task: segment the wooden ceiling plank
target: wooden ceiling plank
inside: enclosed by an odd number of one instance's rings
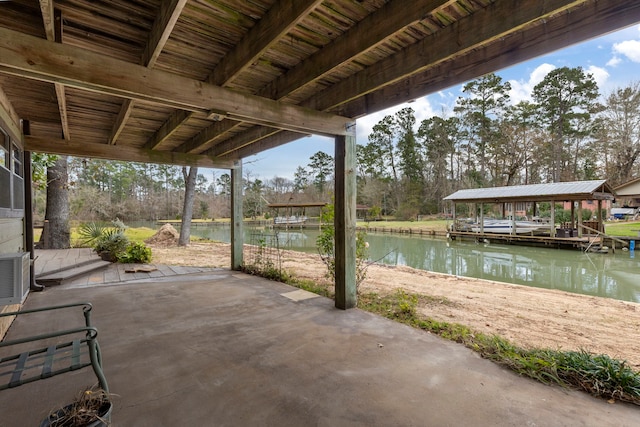
[[[404,28],[421,20],[430,14],[451,4],[455,0],[414,0],[408,8],[405,0],[392,0],[377,11],[371,14],[334,41],[307,59],[303,63],[284,74],[260,91],[258,95],[276,99],[281,99],[290,93],[315,81],[333,69],[350,60],[356,56],[372,48],[385,42],[388,38]]]
[[[228,84],[239,74],[267,51],[273,44],[277,42],[324,0],[282,0],[275,3],[267,12],[241,40],[220,62],[209,77],[208,82],[215,85],[222,86]]]
[[[115,160],[160,164],[168,164],[228,169],[233,168],[237,163],[232,160],[219,160],[212,156],[178,153],[166,151],[148,150],[141,148],[82,142],[75,142],[59,139],[25,136],[25,150],[45,153]]]
[[[175,25],[188,0],[171,0],[161,2],[160,10],[151,30],[147,44],[141,58],[141,65],[145,66],[149,68],[153,68],[157,60],[172,32]],[[121,109],[114,123],[113,128],[108,141],[109,144],[116,144],[118,138],[125,126],[130,116],[135,103],[129,99],[123,102]]]
[[[144,149],[154,149],[157,147],[174,133],[179,127],[181,125],[189,119],[193,114],[192,112],[183,110],[175,110],[170,116],[154,134],[144,145]]]
[[[573,0],[550,0],[543,2],[536,0],[497,0],[488,6],[444,28],[436,33],[377,63],[330,87],[313,98],[313,102],[305,102],[304,105],[320,110],[327,110],[412,75],[438,63],[467,52],[491,40],[504,36],[533,21],[543,19],[571,6],[584,2]]]
[[[230,90],[159,70],[150,70],[141,66],[111,58],[71,46],[54,43],[4,28],[0,28],[0,70],[10,74],[45,81],[60,83],[77,88],[126,98],[137,99],[191,111],[208,112],[212,110],[221,111],[230,119],[275,127],[298,132],[326,135],[341,135],[347,133],[347,125],[351,119],[279,102],[252,95],[243,94]]]
[[[361,97],[341,106],[339,110],[344,114],[353,117],[358,117],[403,103],[478,77],[565,47],[636,23],[640,20],[640,3],[621,0],[594,0],[569,11],[547,19],[543,22],[497,40],[492,44],[469,51],[463,61],[443,61],[423,71]],[[566,33],[566,28],[573,28],[570,33]]]

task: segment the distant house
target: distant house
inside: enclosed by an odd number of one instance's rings
[[[640,177],[632,180],[613,188],[617,196],[616,201],[616,206],[621,207],[640,207]]]

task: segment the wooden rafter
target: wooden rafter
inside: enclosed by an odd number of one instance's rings
[[[150,33],[149,38],[141,59],[140,64],[149,68],[153,68],[173,29],[188,0],[171,0],[161,2],[159,14],[154,23]],[[120,134],[124,128],[134,106],[134,102],[130,99],[126,99],[123,103],[119,113],[114,123],[108,143],[115,144]]]
[[[71,141],[29,136],[25,136],[25,150],[47,153],[114,160],[153,163],[229,169],[235,167],[237,163],[232,160],[220,160],[211,156],[180,153],[145,149],[132,147]]]
[[[491,5],[489,9],[480,11],[476,15],[492,13],[490,20],[509,21],[515,28],[511,33],[493,37],[493,43],[477,46],[480,41],[475,32],[482,31],[481,22],[489,22],[489,15],[483,15],[482,21],[461,20],[452,30],[456,33],[448,35],[460,40],[467,53],[464,60],[453,60],[455,55],[451,54],[442,60],[424,53],[425,59],[436,65],[421,68],[423,71],[405,77],[333,109],[351,117],[358,117],[396,105],[480,76],[533,58],[568,45],[589,39],[625,26],[632,25],[640,21],[640,2],[630,2],[622,0],[577,2],[578,6],[570,9],[572,2],[560,1],[546,2],[544,10],[552,10],[556,12],[534,20],[538,23],[522,29],[516,26],[529,11],[539,6],[539,2],[531,0],[531,7],[524,7],[521,0],[500,0]],[[428,46],[435,51],[453,52],[453,46],[446,42],[444,35],[437,35]],[[332,95],[318,98],[318,106],[328,107],[335,92],[331,88]],[[397,58],[397,64],[402,64],[414,50]],[[366,73],[356,78],[362,82],[366,77]],[[495,24],[495,29],[504,28],[503,24]],[[404,98],[398,98],[397,93],[402,93]],[[358,83],[352,80],[348,86]],[[490,10],[498,6],[501,10]],[[568,34],[566,28],[572,28]],[[485,33],[485,38],[491,34]]]
[[[410,25],[421,20],[426,16],[434,13],[452,3],[454,0],[419,0],[412,3],[409,9],[403,1],[393,1],[388,3],[376,12],[370,15],[357,25],[335,40],[324,49],[311,56],[305,61],[258,92],[259,96],[280,100],[303,87],[317,80],[336,67],[381,44],[387,39]],[[216,141],[223,138],[226,133],[232,130],[236,125],[228,121],[199,134],[181,147],[182,151],[196,153],[203,152],[210,146],[217,146]],[[213,149],[206,152],[214,152],[221,155],[227,153],[233,143],[225,141],[224,148]],[[236,148],[245,147],[241,142]],[[305,136],[299,134],[297,138]]]
[[[228,84],[241,72],[248,67],[270,47],[287,33],[324,0],[282,0],[275,3],[264,16],[242,39],[235,48],[220,61],[208,79],[209,83],[221,86]]]
[[[330,88],[316,98],[302,104],[309,107],[327,111],[332,108],[344,116],[359,117],[374,111],[379,111],[477,77],[486,73],[524,61],[569,44],[569,40],[580,41],[640,21],[640,3],[619,0],[608,1],[606,5],[596,1],[581,2],[577,7],[571,8],[576,2],[557,0],[545,3],[543,11],[538,1],[531,1],[531,6],[524,7],[521,0],[498,0],[489,7],[459,21],[417,44]],[[240,151],[232,154],[225,150],[225,157],[233,158],[251,155],[268,148],[273,148],[296,139],[292,133],[288,139],[275,133],[273,137],[261,139],[259,144],[248,146],[245,140],[239,147]],[[384,74],[383,79],[397,82],[381,86],[377,82],[376,72]],[[523,26],[527,19],[537,21],[539,25]],[[453,61],[461,53],[466,53],[466,61]],[[569,34],[565,33],[568,27],[576,28]],[[489,37],[494,43],[483,44]],[[509,25],[512,29],[511,33],[505,34]],[[418,74],[409,70],[422,69]],[[498,23],[492,24],[497,19]]]
[[[231,119],[296,131],[329,135],[338,135],[346,132],[346,125],[350,119],[250,95],[244,94],[163,71],[144,67],[97,54],[74,47],[50,42],[0,27],[0,70],[8,74],[67,85],[81,89],[127,98],[143,100],[176,108],[207,113],[212,110],[224,112]]]
[[[170,116],[145,144],[143,148],[150,149],[154,149],[160,145],[165,140],[169,137],[184,123],[192,116],[192,112],[183,110],[175,110]]]
[[[390,37],[410,25],[423,19],[428,15],[434,13],[453,2],[453,0],[416,0],[411,2],[411,7],[407,7],[407,3],[403,1],[391,1],[385,4],[382,8],[368,16],[362,21],[323,49],[308,58],[301,64],[277,79],[260,91],[258,95],[278,100],[315,81],[338,66],[371,49],[383,43]]]
[[[55,42],[62,43],[62,20],[60,11],[55,11],[54,9],[53,0],[39,0],[45,32],[47,40]],[[54,83],[60,117],[63,136],[64,139],[70,139],[70,135],[66,102],[66,98],[64,85],[58,83]]]
[[[228,53],[220,62],[206,80],[210,83],[221,86],[228,85],[237,76],[263,54],[270,47],[289,31],[322,2],[322,0],[285,0],[277,3],[267,13],[242,39],[236,48]],[[239,123],[229,120],[213,124],[176,149],[178,151],[192,153],[202,152],[213,144],[216,140],[237,127]]]

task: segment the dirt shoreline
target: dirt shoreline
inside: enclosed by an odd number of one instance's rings
[[[424,271],[402,266],[376,265],[369,266],[366,280],[361,286],[361,292],[391,293],[400,288],[412,292],[435,297],[419,306],[420,312],[437,320],[463,324],[477,331],[490,334],[497,334],[525,348],[535,347],[568,350],[584,350],[628,361],[634,369],[640,370],[640,304],[605,298],[573,294],[568,292],[515,285],[479,279],[471,279]],[[150,245],[153,251],[153,263],[159,264],[222,267],[227,269],[230,264],[230,245],[223,243],[193,243],[187,247]],[[318,255],[282,250],[282,267],[299,278],[329,284],[325,276],[325,267]],[[245,261],[250,259],[249,249],[245,246]]]

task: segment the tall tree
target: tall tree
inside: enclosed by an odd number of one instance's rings
[[[532,95],[538,107],[538,118],[545,126],[552,137],[550,147],[549,157],[551,161],[551,169],[553,181],[558,183],[563,179],[571,180],[576,178],[568,167],[577,154],[579,148],[576,144],[591,133],[593,129],[590,125],[591,114],[597,110],[598,87],[592,75],[584,72],[581,67],[573,68],[563,67],[550,71],[542,81],[535,86]]]
[[[310,183],[310,174],[308,170],[301,166],[298,166],[294,174],[294,191],[298,192],[302,191],[308,187]]]
[[[606,174],[613,185],[619,185],[634,178],[634,170],[637,174],[636,168],[640,154],[640,82],[635,82],[624,88],[618,88],[606,97],[605,106],[601,114],[602,123],[601,132],[601,140],[604,145],[603,150],[607,155]]]
[[[390,209],[396,209],[400,206],[401,200],[398,160],[396,156],[397,124],[393,116],[387,115],[372,128],[372,132],[369,136],[369,144],[376,146],[379,153],[384,164],[384,173],[390,185],[390,189],[393,194],[393,205]]]
[[[45,225],[41,237],[40,242],[42,249],[62,249],[70,247],[69,203],[68,186],[68,158],[65,156],[59,156],[52,165],[47,167],[47,181],[45,221]]]
[[[425,150],[426,158],[426,170],[428,174],[429,187],[430,191],[427,194],[429,209],[431,213],[442,212],[442,198],[448,194],[451,189],[451,183],[453,180],[453,157],[455,153],[455,140],[457,121],[455,118],[446,119],[436,116],[423,120],[418,131],[418,136],[421,140]]]
[[[182,167],[182,173],[185,184],[185,189],[184,200],[181,223],[181,228],[178,243],[179,246],[185,246],[189,244],[190,240],[190,230],[193,213],[193,208],[195,196],[197,172],[199,168],[191,166],[187,171],[187,167]]]
[[[333,157],[326,153],[318,150],[310,159],[309,168],[313,177],[313,182],[320,194],[324,194],[325,186],[329,177],[333,174],[334,168],[334,164]]]
[[[423,180],[423,172],[424,166],[414,130],[416,120],[413,108],[403,108],[395,114],[398,134],[397,149],[399,154],[401,171],[403,175],[409,182],[421,185]]]
[[[498,126],[502,115],[509,102],[509,91],[511,87],[509,82],[503,82],[501,77],[492,72],[468,83],[463,88],[463,92],[468,96],[458,98],[454,111],[459,114],[466,129],[466,135],[470,150],[475,154],[479,168],[477,175],[477,184],[483,186],[496,180],[497,170],[494,156],[497,145]]]

